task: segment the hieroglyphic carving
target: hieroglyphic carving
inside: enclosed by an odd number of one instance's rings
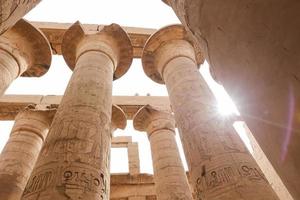
[[[239,163],[237,168],[235,165],[228,165],[221,166],[217,168],[209,169],[207,172],[204,164],[202,167],[202,173],[200,177],[196,181],[195,193],[197,200],[205,199],[205,193],[210,193],[209,190],[220,190],[224,191],[228,188],[233,187],[238,183],[239,179],[243,178],[249,181],[262,181],[267,182],[266,178],[257,166],[254,166],[250,163]]]
[[[51,183],[53,180],[53,172],[51,169],[50,171],[46,171],[40,174],[38,174],[30,178],[30,179],[28,182],[23,194],[24,195],[31,193],[33,193],[45,190]]]
[[[90,116],[86,119],[76,119],[67,113],[58,111],[57,116],[54,121],[50,131],[52,131],[45,144],[42,150],[39,158],[40,164],[26,186],[26,188],[23,197],[38,196],[42,194],[50,187],[63,187],[66,195],[74,195],[71,191],[78,188],[82,193],[76,195],[83,197],[84,193],[89,192],[96,193],[99,199],[105,199],[108,194],[109,175],[107,171],[102,172],[99,169],[100,166],[107,165],[108,161],[109,152],[102,152],[102,148],[109,149],[110,141],[101,139],[107,136],[102,135],[109,133],[109,116],[103,113],[95,113],[92,115],[88,112]],[[63,108],[61,110],[69,110]],[[82,115],[84,118],[85,114]]]
[[[201,59],[198,58],[199,53],[195,47],[195,44],[187,34],[183,26],[179,25],[171,25],[161,29],[150,37],[145,46],[142,58],[143,66],[145,73],[153,80],[159,83],[165,83],[169,94],[171,104],[179,131],[190,171],[190,179],[193,189],[198,195],[198,199],[202,199],[201,194],[207,199],[276,199],[276,196],[267,181],[252,181],[257,177],[257,173],[259,168],[252,157],[246,149],[232,126],[232,122],[219,115],[217,108],[217,102],[200,73],[197,65],[201,63]],[[237,163],[245,163],[251,163],[241,168]],[[253,193],[253,191],[261,192],[260,196]],[[239,185],[235,188],[231,185]],[[203,187],[198,186],[204,183]],[[248,179],[244,177],[252,177]]]

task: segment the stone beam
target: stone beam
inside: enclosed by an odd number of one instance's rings
[[[37,95],[5,95],[0,98],[0,120],[13,120],[20,110],[24,109],[28,104],[43,104],[41,105],[47,104],[54,108],[58,106],[61,100],[62,96],[57,96],[51,95],[47,96]],[[165,108],[169,108],[169,102],[168,97],[160,96],[113,96],[113,104],[115,104],[122,108],[122,110],[127,114],[127,119],[131,119],[138,110],[145,105],[149,104],[154,105],[158,107]]]
[[[63,36],[66,31],[72,24],[73,23],[64,23],[42,22],[31,22],[34,26],[40,29],[45,35],[48,39],[52,49],[53,53],[54,54],[61,55],[61,45]],[[142,53],[143,47],[150,35],[156,31],[155,29],[140,28],[128,27],[122,27],[128,34],[130,38],[133,48],[133,53],[135,58],[140,58]],[[82,24],[82,25],[86,30],[91,31],[95,31],[100,30],[103,26],[104,25],[88,24]]]
[[[113,145],[110,147],[115,148],[126,148],[128,147],[128,143],[132,143],[132,137],[130,136],[119,136],[115,137],[112,137],[111,145]]]
[[[118,143],[116,144],[123,143],[127,143],[125,144],[132,142],[132,137],[130,136],[116,136],[118,137],[113,137],[112,139],[112,143]]]
[[[111,200],[130,199],[148,199],[155,200],[156,198],[156,193],[154,187],[154,183],[153,176],[148,174],[141,174],[133,176],[126,174],[113,174],[115,175],[111,175],[111,185],[110,198]]]

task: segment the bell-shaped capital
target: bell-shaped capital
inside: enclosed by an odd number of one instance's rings
[[[126,115],[122,109],[118,106],[114,104],[113,103],[112,110],[112,120],[111,118],[112,127],[116,129],[118,128],[121,129],[125,129],[127,124],[127,119]]]
[[[112,61],[115,67],[114,72],[114,80],[118,79],[127,72],[132,62],[133,56],[133,48],[129,37],[127,33],[117,24],[113,24],[106,26],[99,26],[97,31],[93,31],[87,30],[79,23],[81,22],[76,22],[68,29],[64,35],[62,45],[62,53],[65,60],[72,71],[75,67],[77,59],[83,54],[89,51],[97,51],[102,52],[108,56]]]
[[[145,45],[143,52],[142,59],[143,69],[147,76],[157,83],[164,84],[162,73],[164,66],[171,60],[176,57],[182,56],[191,58],[199,65],[203,63],[204,59],[199,47],[190,36],[182,25],[176,24],[178,25],[171,25],[163,28],[154,33],[148,40]]]
[[[1,35],[0,44],[0,48],[10,53],[17,61],[20,67],[20,75],[26,77],[39,77],[45,74],[48,70],[50,68],[52,55],[51,54],[51,48],[47,39],[41,31],[25,20],[21,19],[10,29]]]
[[[170,130],[174,132],[175,126],[175,121],[173,116],[170,111],[161,109],[150,105],[145,105],[137,112],[133,119],[133,125],[136,130],[141,131],[145,131],[148,133],[149,137],[154,131],[164,129]]]

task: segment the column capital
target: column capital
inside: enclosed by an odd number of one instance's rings
[[[118,79],[127,72],[131,64],[133,57],[133,48],[129,37],[127,33],[117,24],[113,24],[105,26],[99,26],[97,31],[92,31],[84,29],[80,22],[76,22],[68,29],[64,35],[62,43],[62,53],[65,60],[71,70],[74,70],[76,62],[79,57],[86,52],[91,51],[97,51],[102,52],[108,56],[112,61],[114,65],[114,80]]]
[[[19,76],[30,77],[39,77],[45,74],[48,70],[50,68],[52,55],[51,54],[51,48],[49,43],[47,39],[43,33],[38,29],[25,20],[21,19],[15,25],[0,36],[0,49],[8,53],[15,59],[19,66]]]
[[[13,128],[12,133],[12,134],[16,134],[20,131],[27,130],[33,133],[35,133],[44,141],[46,137],[47,133],[48,132],[40,131],[40,130],[44,130],[46,128],[50,128],[53,118],[56,112],[56,108],[53,108],[49,105],[41,105],[31,104],[19,112],[14,121],[18,121]],[[32,124],[36,124],[34,126],[30,125]],[[39,130],[35,130],[37,129],[41,129]]]
[[[113,103],[112,110],[112,116],[111,123],[112,129],[113,131],[118,128],[121,129],[125,129],[125,128],[127,124],[127,119],[126,115],[122,109],[118,106],[114,104]]]
[[[136,130],[141,131],[145,131],[147,132],[149,137],[150,137],[152,133],[158,130],[167,129],[165,130],[170,130],[175,133],[174,131],[175,127],[175,120],[172,114],[171,115],[171,111],[163,110],[159,108],[154,107],[150,105],[145,105],[137,112],[133,118],[133,125]]]
[[[174,58],[179,57],[187,57],[195,61],[198,65],[204,63],[204,58],[199,46],[197,44],[192,37],[189,36],[187,32],[182,25],[176,24],[178,25],[171,25],[163,28],[159,30],[150,37],[146,43],[143,51],[142,60],[143,68],[147,76],[157,83],[164,84],[164,81],[162,75],[165,65]]]

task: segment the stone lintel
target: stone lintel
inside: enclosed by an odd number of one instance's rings
[[[57,95],[49,95],[45,96],[39,95],[5,95],[0,98],[0,120],[14,120],[15,116],[28,105],[32,104],[51,105],[51,107],[58,107],[61,101],[62,96]],[[113,96],[113,104],[117,105],[123,110],[126,115],[128,120],[132,119],[138,110],[145,105],[150,104],[160,108],[164,110],[170,109],[170,105],[168,97],[164,96]]]
[[[132,143],[132,137],[130,136],[120,136],[116,137],[113,137],[111,143],[112,143],[112,147],[114,147],[114,145],[124,145],[121,147],[127,147],[128,143]]]
[[[148,174],[144,174],[132,175],[128,174],[112,174],[111,176],[111,180],[110,199],[112,200],[129,199],[132,197],[144,197],[144,199],[148,199],[155,200],[156,198],[156,194],[155,190],[154,185],[153,175]]]
[[[44,22],[31,22],[34,26],[38,27],[46,36],[48,39],[50,44],[53,52],[53,54],[60,55],[62,54],[61,45],[63,37],[63,36],[66,31],[72,24],[73,23],[66,23]],[[127,33],[129,35],[133,48],[133,54],[134,58],[139,58],[141,57],[144,45],[151,34],[152,34],[157,30],[153,29],[144,28],[126,27],[122,27]],[[93,31],[99,30],[103,25],[91,24],[82,24],[82,28],[83,27],[88,30]]]

